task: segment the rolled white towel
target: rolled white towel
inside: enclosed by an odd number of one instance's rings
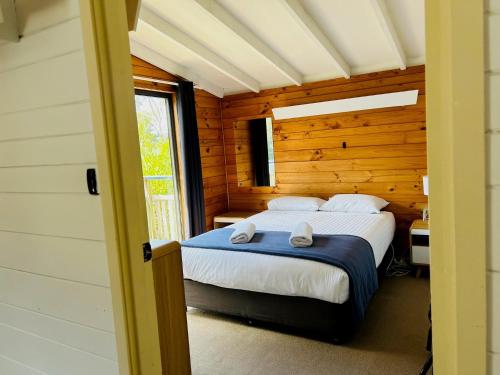
[[[307,247],[311,246],[313,242],[312,233],[312,229],[311,225],[306,222],[299,222],[295,227],[291,233],[289,240],[290,245],[293,247]]]
[[[235,229],[231,235],[230,240],[233,244],[237,244],[250,242],[255,233],[256,228],[254,224],[250,222],[243,221],[234,225],[234,229]]]

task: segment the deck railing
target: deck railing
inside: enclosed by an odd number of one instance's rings
[[[175,200],[173,176],[144,176],[144,186],[148,217],[149,237],[153,240],[173,240],[178,239],[179,227],[179,223]]]

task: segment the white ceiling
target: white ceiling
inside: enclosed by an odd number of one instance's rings
[[[148,62],[193,81],[199,86],[219,96],[233,93],[259,90],[358,74],[416,65],[425,63],[424,0],[143,0],[136,32],[130,32],[132,53]]]

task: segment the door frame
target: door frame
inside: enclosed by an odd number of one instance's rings
[[[485,374],[487,345],[486,253],[485,119],[484,90],[484,1],[456,0],[426,0],[426,73],[428,158],[430,223],[431,268],[431,288],[434,368],[436,374]]]
[[[134,92],[134,96],[138,95],[164,98],[168,100],[167,108],[170,122],[169,127],[171,145],[171,149],[170,151],[173,167],[174,188],[177,189],[177,194],[179,199],[176,203],[176,209],[179,216],[178,219],[179,228],[178,229],[179,241],[184,240],[185,224],[184,210],[182,204],[183,200],[182,198],[184,191],[182,186],[180,177],[181,175],[181,168],[179,156],[178,129],[174,108],[175,102],[175,92],[170,92],[159,90],[153,90],[135,87]]]
[[[482,1],[458,0],[426,0],[426,78],[429,175],[430,187],[431,232],[430,241],[432,250],[431,273],[431,292],[433,327],[434,365],[437,374],[485,374],[487,326],[486,307],[486,228],[484,102],[484,6]],[[135,116],[125,0],[80,0],[85,50],[87,60],[100,179],[102,185],[111,189],[102,193],[120,368],[121,374],[160,374],[161,368],[153,290],[147,268],[143,266],[139,247],[147,238],[142,182],[137,177],[140,173],[137,127]]]
[[[135,374],[161,375],[162,368],[154,286],[151,262],[144,263],[143,244],[149,242],[136,117],[128,30],[127,5],[138,2],[122,0],[80,0],[81,21],[86,62],[99,177],[110,278],[116,339],[120,374]]]

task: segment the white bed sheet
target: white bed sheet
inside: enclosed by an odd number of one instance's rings
[[[349,280],[347,274],[340,268],[315,261],[270,255],[198,248],[182,247],[183,269],[185,278],[204,283],[227,288],[246,290],[273,294],[314,298],[335,303],[344,303],[349,298]],[[367,240],[373,248],[376,265],[380,264],[393,238],[395,229],[395,220],[393,214],[389,212],[378,214],[360,214],[325,212],[279,211],[265,211],[246,219],[256,225],[257,230],[276,231],[291,231],[296,223],[303,221],[307,222],[312,226],[314,234],[347,234],[359,236]]]

